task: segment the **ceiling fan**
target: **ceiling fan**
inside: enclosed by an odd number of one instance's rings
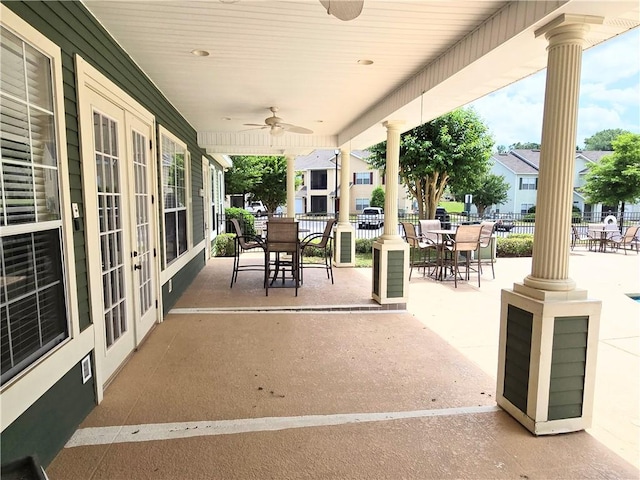
[[[313,134],[312,130],[302,127],[285,123],[284,123],[282,119],[275,114],[279,111],[278,107],[271,107],[268,109],[272,112],[272,116],[268,117],[264,120],[264,124],[243,124],[246,126],[250,126],[259,127],[263,129],[269,128],[270,132],[269,133],[273,136],[280,136],[287,132],[302,134]]]
[[[364,0],[320,0],[320,2],[327,11],[328,14],[332,15],[341,20],[346,21],[352,20],[358,17],[362,12]]]

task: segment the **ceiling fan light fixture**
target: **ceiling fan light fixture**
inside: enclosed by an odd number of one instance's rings
[[[285,131],[285,130],[282,126],[276,125],[272,125],[270,128],[270,134],[275,137],[278,137],[284,135]]]

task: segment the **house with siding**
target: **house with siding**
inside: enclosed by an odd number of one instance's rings
[[[509,213],[526,214],[529,208],[536,205],[540,156],[540,150],[530,150],[518,149],[503,153],[494,153],[491,159],[491,173],[504,176],[505,180],[510,186],[508,193],[508,199],[504,204],[492,206],[491,211],[497,213]],[[596,217],[600,215],[617,212],[619,206],[608,206],[600,204],[589,204],[579,190],[585,183],[585,176],[588,170],[588,165],[598,162],[603,157],[612,153],[608,151],[577,151],[575,156],[573,205],[578,208],[584,215]],[[640,205],[625,205],[625,212],[640,212]]]
[[[80,2],[8,2],[0,4],[1,61],[0,90],[2,108],[0,124],[1,156],[0,234],[2,259],[2,294],[0,298],[1,349],[1,447],[3,464],[35,452],[46,466],[93,407],[102,399],[104,389],[130,355],[168,311],[207,261],[213,236],[217,233],[216,214],[223,207],[223,169],[231,166],[225,156],[212,157],[197,145],[197,132]]]
[[[335,206],[336,184],[337,182],[338,211],[340,207],[340,170],[343,164],[342,159],[338,157],[338,169],[336,173],[336,156],[333,150],[315,150],[311,154],[295,158],[295,170],[302,173],[303,182],[296,194],[296,213],[335,213]],[[370,154],[367,150],[355,150],[351,152],[349,164],[350,174],[350,199],[349,212],[355,214],[370,206],[370,201],[373,190],[379,186],[384,188],[386,179],[380,170],[372,169],[366,160]],[[400,187],[398,193],[398,207],[400,212],[406,212],[411,210],[412,201],[405,188]]]

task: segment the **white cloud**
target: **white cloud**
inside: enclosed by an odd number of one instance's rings
[[[584,139],[601,130],[613,128],[620,128],[640,133],[640,30],[639,28],[585,51],[583,57],[578,118],[578,127],[576,141],[578,145],[583,145]],[[546,70],[544,70],[478,100],[471,104],[487,124],[492,132],[497,145],[508,145],[518,142],[540,142],[542,124]]]

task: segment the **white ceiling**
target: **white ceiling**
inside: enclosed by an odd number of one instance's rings
[[[593,27],[587,41],[591,46],[640,24],[639,1],[521,1],[365,0],[362,15],[347,23],[327,14],[318,0],[274,0],[204,1],[84,0],[85,4],[198,132],[198,142],[211,153],[229,154],[306,153],[317,148],[334,148],[348,143],[354,149],[365,148],[386,138],[383,120],[406,120],[405,130],[520,79],[546,66],[546,41],[533,32],[562,13],[604,16],[604,24]],[[251,129],[243,124],[263,122],[270,115],[269,106],[279,106],[278,116],[285,122],[314,130],[313,136],[287,132],[283,137],[271,137],[266,130]],[[190,53],[197,48],[211,53],[201,58]],[[358,65],[363,58],[374,62],[371,66]]]

